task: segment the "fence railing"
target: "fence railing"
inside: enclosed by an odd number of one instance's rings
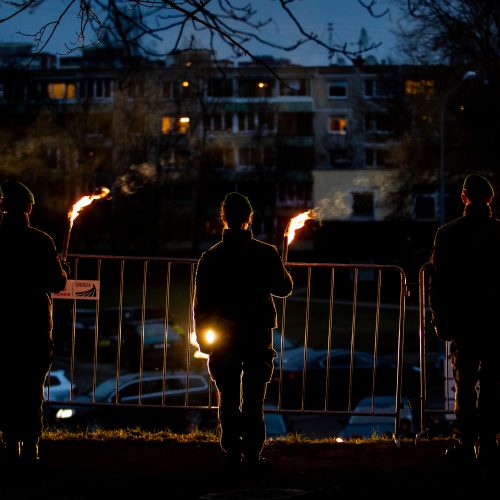
[[[449,353],[449,342],[444,342],[443,352],[438,357],[437,363],[443,377],[443,384],[439,393],[438,397],[431,397],[427,392],[428,385],[427,376],[427,343],[429,336],[436,337],[430,317],[428,296],[430,272],[430,262],[426,262],[421,267],[419,271],[419,349],[420,371],[421,380],[420,385],[421,389],[419,407],[420,435],[427,434],[429,427],[429,415],[448,420],[454,419],[454,397],[453,378]]]
[[[59,298],[54,298],[54,326],[55,360],[53,370],[63,366],[72,385],[90,396],[85,404],[70,387],[66,395],[56,395],[56,387],[47,387],[47,406],[108,405],[119,406],[132,405],[174,409],[213,411],[217,405],[216,391],[208,376],[205,359],[195,358],[196,348],[191,341],[193,328],[191,312],[196,259],[91,255],[71,255],[72,278],[81,291]],[[407,289],[406,276],[401,267],[389,265],[313,263],[287,262],[294,280],[294,292],[289,298],[276,300],[280,326],[275,332],[275,370],[266,398],[266,411],[291,414],[389,417],[394,419],[394,436],[400,436],[400,412],[410,400],[425,400],[425,346],[421,343],[417,346],[419,363],[411,364],[405,360],[405,321]],[[172,390],[168,385],[174,372],[183,375],[183,398],[172,398]],[[200,374],[208,381],[203,402],[191,387],[191,378],[197,381]],[[100,401],[100,384],[104,381],[114,389],[112,401]],[[135,395],[129,387],[127,401],[121,391],[130,385],[131,373],[136,375]],[[156,373],[156,389],[152,393],[145,383]],[[82,291],[86,284],[92,285],[92,292]]]

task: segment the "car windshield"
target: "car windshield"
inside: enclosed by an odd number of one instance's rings
[[[162,321],[147,322],[147,320],[144,324],[144,337],[146,343],[155,341],[153,342],[163,341],[165,334],[165,323]],[[173,329],[169,324],[167,334],[167,339],[170,341],[175,341],[179,340],[179,336]],[[141,336],[142,329],[142,325],[140,322],[136,327],[137,334]]]
[[[109,396],[111,394],[116,390],[116,379],[108,379],[97,386],[95,390],[95,394],[96,400],[101,401],[106,400]],[[87,394],[92,398],[92,390]]]

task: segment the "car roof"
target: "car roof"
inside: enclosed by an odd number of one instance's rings
[[[196,373],[190,373],[188,374],[184,371],[168,371],[164,374],[166,378],[185,378],[189,375],[189,378],[196,377],[201,377],[205,378],[202,374]],[[163,372],[159,371],[144,371],[142,374],[142,380],[161,379],[163,378]],[[120,374],[120,382],[123,383],[132,381],[136,380],[140,378],[140,372],[133,372],[133,373]],[[116,379],[116,377],[112,377],[110,378]]]

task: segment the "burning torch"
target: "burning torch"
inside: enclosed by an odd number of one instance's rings
[[[68,226],[64,237],[63,248],[61,255],[61,260],[65,262],[67,258],[69,245],[70,236],[74,221],[78,216],[81,210],[91,204],[94,200],[104,198],[110,193],[109,189],[105,187],[101,187],[99,194],[90,195],[84,196],[75,203],[70,210],[67,215],[68,219]]]
[[[287,263],[288,253],[288,248],[290,244],[295,238],[295,232],[299,229],[303,228],[307,220],[314,219],[314,213],[313,208],[292,218],[289,222],[284,233],[283,246],[282,256],[283,262]]]

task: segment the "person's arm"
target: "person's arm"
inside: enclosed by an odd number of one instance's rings
[[[446,307],[447,301],[444,252],[445,248],[445,242],[442,232],[438,230],[435,236],[430,262],[430,268],[428,294],[429,306],[432,316],[432,322],[436,335],[442,340],[446,341],[452,339],[452,333],[450,330]]]
[[[293,280],[290,273],[284,264],[278,252],[277,248],[274,245],[271,254],[271,264],[270,268],[271,284],[271,294],[278,297],[287,297],[293,292]]]
[[[46,260],[46,281],[45,286],[47,291],[54,293],[62,291],[66,286],[68,275],[63,266],[58,255],[54,242],[51,238],[47,239]]]

